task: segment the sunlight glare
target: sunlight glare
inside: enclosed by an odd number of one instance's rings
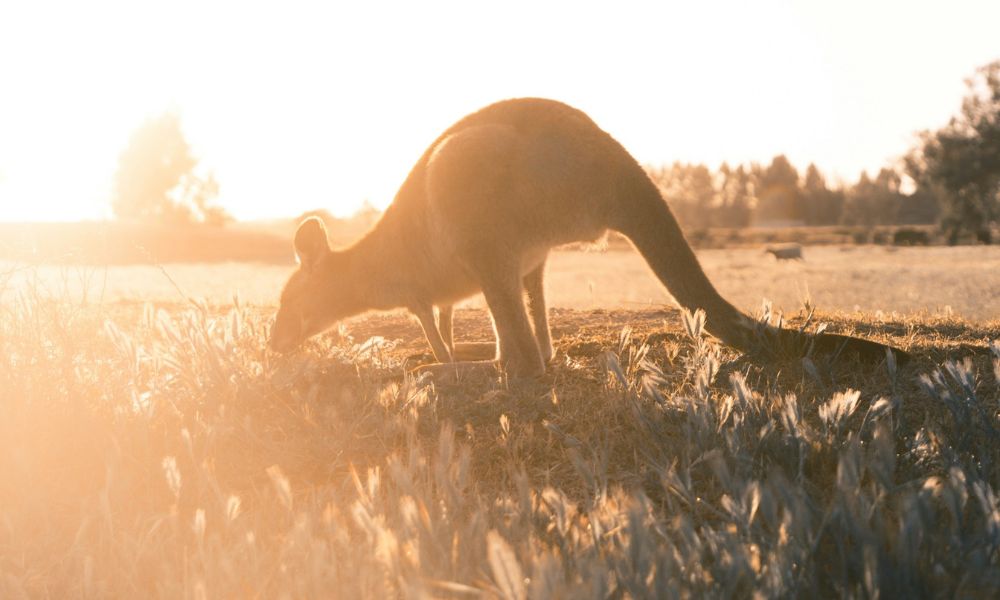
[[[942,123],[958,107],[962,79],[997,52],[986,36],[975,35],[990,19],[965,24],[955,38],[931,48],[919,41],[961,19],[962,10],[953,7],[946,16],[896,0],[871,12],[859,1],[824,9],[805,2],[624,3],[613,8],[581,7],[569,2],[496,4],[448,2],[425,4],[386,2],[345,5],[292,3],[287,7],[208,5],[188,0],[157,8],[121,1],[5,4],[0,10],[0,74],[9,92],[0,97],[0,220],[63,220],[108,218],[113,173],[130,133],[148,117],[175,110],[204,172],[213,172],[221,185],[220,203],[239,219],[288,217],[319,206],[345,216],[367,201],[384,208],[424,148],[454,120],[495,100],[526,95],[555,97],[585,110],[644,163],[765,161],[783,152],[802,170],[810,161],[836,176],[854,178],[861,169],[876,169],[905,151],[914,131]],[[980,14],[1000,9],[968,0]],[[847,40],[840,32],[854,25],[860,34]]]

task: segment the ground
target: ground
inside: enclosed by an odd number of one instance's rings
[[[913,249],[895,251],[807,249],[805,263],[779,264],[755,251],[700,254],[720,290],[750,308],[772,289],[792,327],[804,326],[790,282],[803,277],[820,309],[813,324],[898,345],[915,357],[908,365],[749,357],[719,345],[666,303],[601,307],[555,301],[551,318],[557,355],[545,378],[521,381],[494,374],[444,384],[413,376],[413,368],[431,359],[417,324],[402,312],[357,317],[284,357],[265,349],[274,291],[289,267],[271,272],[255,265],[152,269],[132,298],[112,270],[100,288],[101,270],[28,269],[11,276],[0,310],[0,473],[0,597],[118,597],[557,597],[938,596],[993,597],[1000,586],[1000,322],[990,313],[996,294],[991,250]],[[554,298],[579,296],[582,276],[595,278],[594,294],[635,293],[641,265],[632,255],[557,254],[550,282]],[[492,337],[488,315],[473,303],[456,314],[457,339],[477,342]],[[920,278],[918,301],[953,305],[950,313],[925,303],[918,314],[901,313],[895,301],[908,297],[906,277]]]
[[[697,253],[711,279],[725,296],[744,310],[759,310],[763,298],[788,313],[796,312],[809,297],[813,305],[827,311],[915,315],[950,314],[972,320],[1000,319],[1000,246],[905,247],[863,245],[806,247],[803,261],[777,261],[759,248],[702,250]],[[215,304],[228,304],[236,293],[244,303],[273,306],[282,285],[294,266],[257,263],[171,264],[153,266],[124,266],[108,267],[52,266],[21,270],[6,287],[9,293],[17,281],[30,283],[35,277],[48,291],[91,301],[183,301],[185,296]],[[546,278],[550,306],[575,309],[659,307],[672,304],[669,295],[649,271],[641,257],[632,250],[614,249],[604,252],[559,251],[552,254]],[[0,263],[0,298],[4,298],[4,271],[11,268]],[[483,307],[482,298],[474,298],[462,306]]]

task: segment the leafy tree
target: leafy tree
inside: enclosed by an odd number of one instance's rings
[[[716,205],[717,197],[712,174],[705,165],[699,164],[689,166],[686,171],[684,181],[690,201],[693,206],[693,214],[694,218],[689,221],[693,227],[704,228],[712,226],[712,213]]]
[[[840,222],[844,203],[844,194],[842,190],[835,190],[828,187],[825,177],[814,164],[810,164],[806,172],[802,193],[803,197],[803,218],[807,225],[832,225]]]
[[[942,225],[953,244],[965,233],[971,233],[987,244],[991,241],[990,228],[1000,220],[1000,60],[979,68],[973,77],[966,81],[967,91],[959,114],[951,119],[948,125],[938,131],[921,133],[919,145],[907,158],[907,168],[911,176],[921,184],[931,187],[936,186],[944,192]]]
[[[903,196],[896,218],[896,223],[903,225],[931,225],[940,222],[941,214],[941,199],[943,195],[940,191],[916,181],[916,188],[912,193]]]
[[[799,177],[797,171],[784,155],[777,155],[766,169],[759,171],[757,196],[758,200],[757,218],[765,221],[772,220],[799,220],[803,218],[802,195],[798,185]]]
[[[681,224],[687,228],[700,229],[712,225],[712,214],[717,201],[717,192],[714,186],[712,174],[706,166],[676,162],[668,167],[662,167],[650,170],[650,175],[659,187]]]
[[[219,185],[212,174],[202,178],[194,171],[198,163],[182,133],[179,116],[169,112],[145,121],[132,135],[127,146],[120,156],[118,170],[115,176],[112,207],[116,217],[178,224],[198,222],[220,225],[231,219],[222,208],[211,204],[218,194]]]
[[[886,225],[896,223],[898,214],[905,197],[900,191],[901,179],[894,169],[882,168],[874,180],[864,171],[857,183],[848,191],[843,212],[842,220],[845,224],[856,225]]]
[[[751,221],[754,201],[752,176],[742,165],[733,170],[724,162],[719,171],[719,186],[720,204],[713,224],[719,226],[743,228],[749,226]]]

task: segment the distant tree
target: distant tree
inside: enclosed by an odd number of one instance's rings
[[[211,204],[218,194],[219,186],[213,175],[199,176],[195,171],[198,161],[193,155],[181,129],[179,116],[171,112],[146,120],[131,136],[127,146],[120,156],[118,169],[115,176],[112,203],[113,212],[118,218],[154,221],[177,224],[199,222],[220,225],[230,220],[229,215],[220,207]]]
[[[925,185],[918,184],[915,190],[902,198],[896,220],[896,224],[907,225],[931,225],[939,222],[941,214],[941,193]]]
[[[966,82],[967,92],[958,115],[952,118],[947,126],[935,132],[922,132],[918,145],[907,158],[907,171],[919,183],[931,187],[936,186],[944,192],[942,199],[942,226],[953,244],[964,233],[971,233],[988,244],[991,240],[990,228],[1000,220],[1000,60],[977,69],[975,75]]]
[[[851,225],[889,225],[897,222],[897,217],[904,198],[900,191],[901,181],[900,175],[893,169],[882,168],[874,180],[864,171],[857,183],[847,193],[843,213],[842,222]]]
[[[363,230],[367,230],[371,227],[381,218],[382,212],[373,205],[369,200],[365,199],[362,204],[351,216],[348,220],[355,226]]]
[[[757,199],[758,197],[757,216],[759,221],[788,220],[803,220],[802,194],[798,184],[799,178],[796,170],[784,155],[777,155],[766,169],[758,171]]]
[[[873,184],[867,171],[862,171],[858,181],[847,190],[841,221],[844,225],[875,225],[871,215],[869,200],[872,194]]]
[[[746,168],[741,165],[733,170],[724,162],[718,172],[719,185],[718,183],[720,201],[713,224],[718,226],[742,228],[750,226],[754,202],[754,195],[752,177]]]
[[[807,225],[832,225],[840,222],[844,201],[844,193],[840,190],[833,190],[828,187],[825,177],[814,164],[810,164],[807,169],[802,191],[803,201],[803,219]]]
[[[677,162],[669,166],[650,169],[649,174],[660,189],[682,226],[691,229],[701,229],[712,225],[712,215],[717,199],[717,192],[714,186],[712,174],[706,166],[698,164],[686,164]]]
[[[712,226],[713,214],[717,206],[717,192],[714,186],[713,176],[708,168],[702,164],[696,165],[690,165],[685,174],[685,182],[689,199],[693,207],[693,218],[691,222],[692,226],[703,229]]]

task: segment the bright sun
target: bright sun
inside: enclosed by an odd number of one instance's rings
[[[19,3],[0,7],[0,75],[5,90],[0,99],[0,221],[106,218],[117,159],[131,132],[147,117],[175,109],[203,169],[213,171],[221,186],[220,202],[239,219],[290,216],[318,206],[349,214],[365,200],[384,207],[426,145],[457,118],[495,100],[524,95],[555,97],[587,111],[642,161],[761,162],[785,152],[801,168],[813,161],[832,174],[853,179],[861,169],[876,169],[906,150],[912,131],[941,124],[958,107],[962,78],[997,54],[989,24],[1000,21],[1000,4],[975,4],[979,20],[951,27],[971,11],[952,6],[946,16],[898,0],[872,8],[859,1],[824,10],[810,2],[769,1],[762,3],[627,3],[587,8],[574,2],[428,3],[385,2],[236,8],[186,1],[153,8],[126,1],[97,3]],[[927,45],[929,36],[944,43]]]

